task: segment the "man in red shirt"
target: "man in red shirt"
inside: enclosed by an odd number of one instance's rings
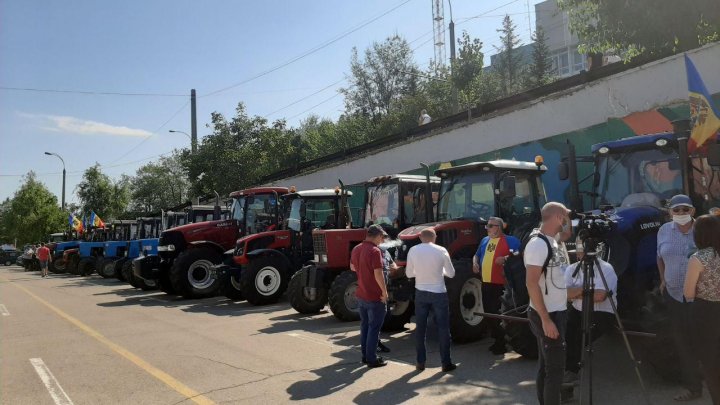
[[[387,365],[383,358],[376,355],[376,351],[378,347],[380,329],[384,321],[388,296],[383,270],[383,255],[378,245],[382,243],[387,234],[380,225],[373,225],[367,228],[366,239],[353,249],[351,255],[351,270],[357,273],[358,283],[356,294],[361,321],[361,338],[362,360],[370,368],[381,367]]]
[[[47,277],[48,273],[48,264],[52,259],[50,254],[50,250],[45,246],[45,243],[42,243],[40,248],[36,252],[36,256],[39,260],[42,274],[42,277]]]

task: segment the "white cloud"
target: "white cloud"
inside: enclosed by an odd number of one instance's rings
[[[152,136],[151,132],[141,129],[136,129],[123,126],[116,126],[104,123],[67,116],[45,115],[37,114],[19,113],[20,116],[33,119],[38,121],[38,126],[46,130],[74,134],[99,135],[142,137]]]

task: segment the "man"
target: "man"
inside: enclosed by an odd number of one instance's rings
[[[495,314],[500,314],[501,298],[503,294],[505,281],[504,272],[504,266],[509,256],[519,251],[521,243],[519,239],[513,236],[506,236],[503,231],[505,222],[499,217],[490,217],[486,226],[488,236],[483,238],[473,259],[473,270],[476,274],[480,273],[482,281],[482,297],[484,312]],[[487,320],[491,334],[495,341],[488,349],[494,354],[498,355],[506,353],[505,333],[498,318],[491,318]]]
[[[524,252],[524,262],[526,269],[526,284],[530,300],[528,315],[530,327],[538,342],[538,369],[536,383],[538,401],[542,405],[558,405],[561,400],[561,388],[565,364],[565,335],[567,315],[567,296],[562,266],[565,259],[558,253],[558,243],[554,237],[570,225],[569,211],[562,203],[550,202],[542,207],[540,232],[527,243]]]
[[[36,257],[38,258],[40,265],[42,277],[47,277],[48,273],[48,262],[52,260],[52,258],[50,254],[50,250],[45,246],[45,243],[41,243],[41,247],[37,249],[36,253]]]
[[[386,287],[390,285],[390,274],[398,269],[397,265],[394,261],[389,251],[387,246],[380,245],[379,247],[383,255],[383,273]],[[378,352],[387,353],[391,352],[390,348],[383,344],[382,341],[378,340]],[[389,312],[389,304],[390,303],[386,302],[387,306],[386,307]]]
[[[567,287],[567,296],[571,303],[568,309],[568,316],[566,338],[566,370],[563,385],[572,386],[577,384],[582,354],[582,310],[584,273],[583,275],[584,239],[578,237],[576,241],[576,251],[578,262],[568,266],[565,271],[565,280]],[[595,304],[592,315],[591,337],[593,341],[611,330],[615,324],[615,319],[611,301],[616,304],[614,294],[617,290],[617,284],[618,278],[612,265],[597,256],[593,262],[594,275],[593,279],[594,295],[593,300]],[[603,276],[607,286],[607,290],[603,280]]]
[[[382,243],[387,234],[379,224],[368,227],[365,240],[353,249],[351,255],[351,270],[357,273],[358,285],[356,292],[361,321],[361,339],[362,361],[370,368],[382,367],[388,364],[383,359],[375,354],[378,347],[380,329],[384,321],[388,296],[383,269],[383,255],[378,246]]]
[[[418,125],[421,126],[430,123],[432,120],[425,109],[423,109],[420,114],[419,118],[418,119]]]
[[[416,370],[421,371],[425,369],[426,355],[425,342],[428,316],[432,311],[438,331],[438,338],[443,372],[448,372],[458,368],[451,360],[450,346],[449,315],[449,302],[444,277],[454,278],[455,272],[449,254],[446,249],[435,244],[436,236],[435,231],[431,228],[426,228],[421,231],[420,238],[422,243],[412,247],[408,252],[406,270],[406,277],[415,279],[416,348],[417,356]]]

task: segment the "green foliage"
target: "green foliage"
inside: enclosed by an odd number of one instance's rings
[[[497,63],[495,69],[499,77],[502,95],[506,97],[521,90],[521,74],[523,69],[522,62],[522,56],[517,49],[522,43],[516,33],[516,26],[507,14],[503,20],[502,28],[497,30],[501,34],[500,38],[502,45],[496,48],[498,54],[496,58]]]
[[[539,26],[533,37],[534,43],[532,55],[532,62],[524,76],[525,84],[525,88],[532,88],[541,86],[551,82],[553,79],[552,67],[550,57],[550,50],[547,44],[547,38],[542,28]]]
[[[720,30],[720,3],[716,0],[688,0],[680,2],[675,0],[559,0],[558,5],[569,13],[571,30],[577,34],[581,42],[580,51],[586,53],[615,53],[626,61],[641,54],[652,55],[660,55],[675,52],[680,52],[697,47],[717,37]]]
[[[46,241],[49,234],[63,231],[68,228],[68,218],[59,206],[57,197],[50,192],[44,185],[38,181],[34,172],[29,172],[24,178],[24,182],[11,199],[6,199],[0,206],[0,236],[4,241],[13,242],[16,237],[19,247],[26,243],[35,243],[41,241]]]
[[[188,200],[189,182],[181,161],[180,152],[174,151],[172,155],[160,158],[157,162],[151,162],[139,168],[134,177],[130,180],[131,198],[130,210],[145,212],[158,212],[162,209],[166,209],[180,204]]]
[[[104,220],[112,219],[118,217],[124,212],[128,205],[130,200],[130,178],[124,175],[122,178],[114,182],[107,175],[102,172],[99,163],[85,170],[83,178],[76,188],[76,193],[79,199],[81,209],[87,216],[93,211]]]

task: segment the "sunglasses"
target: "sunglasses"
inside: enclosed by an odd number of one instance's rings
[[[488,230],[493,228],[494,227],[499,227],[499,225],[495,224],[487,224],[484,228]]]
[[[672,212],[677,213],[682,212],[686,213],[690,212],[691,208],[689,207],[684,206],[682,207],[677,207],[672,209]]]

